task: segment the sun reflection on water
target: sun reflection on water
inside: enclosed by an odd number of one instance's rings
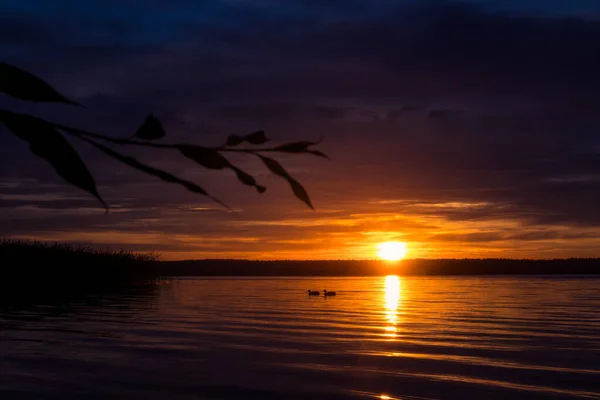
[[[385,277],[385,285],[384,296],[386,313],[387,325],[385,328],[386,332],[386,336],[396,337],[397,325],[399,321],[398,316],[398,310],[401,300],[401,282],[399,277],[390,275]]]

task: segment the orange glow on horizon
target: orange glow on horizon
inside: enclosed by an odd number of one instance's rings
[[[220,212],[189,212],[189,209],[202,210],[203,204],[191,204],[184,210],[155,210],[158,214],[120,223],[125,229],[118,225],[106,225],[92,229],[85,227],[74,230],[39,230],[34,232],[11,235],[11,239],[82,244],[100,248],[121,248],[137,252],[157,252],[164,261],[199,259],[298,260],[387,260],[376,264],[394,268],[400,264],[399,259],[481,258],[545,259],[578,257],[589,258],[600,257],[600,239],[594,227],[573,227],[561,223],[550,226],[524,225],[518,218],[500,217],[491,212],[489,218],[460,220],[446,217],[445,212],[478,210],[494,206],[484,203],[438,202],[405,202],[401,200],[388,199],[379,201],[349,201],[331,208],[325,206],[316,213],[293,212],[286,208],[269,210],[268,214],[250,207],[247,213],[235,213],[224,218]],[[25,206],[11,211],[19,218],[56,216],[57,210]],[[393,242],[408,245],[408,252],[402,257],[380,253],[379,246]],[[97,209],[80,208],[60,211],[65,216],[97,213]],[[566,229],[571,233],[572,238],[563,236]]]

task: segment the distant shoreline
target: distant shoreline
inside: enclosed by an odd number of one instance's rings
[[[578,258],[538,260],[530,259],[408,259],[395,262],[376,260],[261,260],[215,259],[172,261],[161,261],[156,253],[134,253],[121,250],[103,250],[57,243],[44,243],[3,239],[0,243],[0,263],[2,267],[4,292],[24,292],[23,285],[28,292],[43,293],[47,291],[55,293],[111,288],[151,282],[165,278],[191,276],[222,277],[259,277],[264,276],[277,277],[360,277],[393,275],[410,276],[462,276],[507,275],[600,275],[600,258]]]
[[[570,259],[533,260],[496,259],[416,259],[399,261],[394,263],[376,260],[267,261],[228,259],[218,259],[171,261],[159,261],[159,270],[167,276],[200,276],[225,277],[242,276],[319,277],[341,277],[345,276],[360,277],[393,275],[414,276],[471,276],[494,275],[600,275],[600,258],[572,258]]]

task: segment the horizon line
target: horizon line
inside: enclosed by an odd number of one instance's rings
[[[263,262],[267,263],[272,262],[378,262],[392,264],[400,264],[404,262],[425,261],[555,261],[578,260],[595,260],[600,261],[600,256],[596,257],[574,257],[552,258],[492,258],[494,257],[479,258],[414,258],[398,260],[394,261],[378,259],[291,259],[256,259],[234,258],[209,258],[189,259],[167,260],[159,260],[159,262],[182,262],[215,261],[233,261],[256,262]]]

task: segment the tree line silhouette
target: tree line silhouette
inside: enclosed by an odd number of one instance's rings
[[[532,259],[408,259],[393,263],[379,260],[303,260],[293,261],[289,260],[269,261],[212,259],[208,260],[194,260],[161,262],[160,267],[174,276],[331,276],[335,277],[352,276],[381,276],[398,274],[407,276],[482,275],[567,275],[600,274],[600,258],[571,258],[542,260]]]

